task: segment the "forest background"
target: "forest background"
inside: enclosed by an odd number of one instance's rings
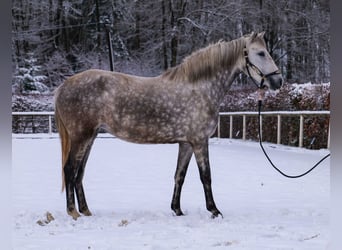
[[[270,95],[265,104],[265,110],[330,110],[330,84],[321,84],[330,82],[330,9],[328,0],[233,0],[229,1],[219,0],[154,0],[150,1],[128,0],[55,0],[12,0],[12,58],[13,62],[12,111],[24,111],[53,110],[52,92],[69,76],[90,68],[110,69],[108,34],[110,34],[113,51],[114,70],[144,76],[151,76],[159,74],[168,68],[179,64],[185,56],[198,49],[219,40],[231,40],[253,31],[266,31],[267,45],[271,55],[281,70],[287,83],[276,95]],[[255,110],[255,102],[248,97],[253,95],[255,88],[246,77],[240,75],[221,107],[221,111]],[[326,120],[318,123],[315,133],[319,133],[329,125]],[[312,83],[305,90],[293,84]]]

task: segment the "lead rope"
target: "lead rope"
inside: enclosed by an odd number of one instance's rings
[[[302,174],[298,175],[288,175],[283,172],[279,169],[277,168],[268,155],[265,150],[262,143],[261,132],[261,115],[262,103],[264,95],[264,90],[260,88],[259,87],[258,94],[258,125],[259,143],[261,148],[267,159],[274,169],[279,172],[279,173],[285,177],[290,178],[299,178],[304,176],[311,172],[314,169],[322,162],[331,155],[330,154],[330,153],[325,156],[314,165],[313,167]]]

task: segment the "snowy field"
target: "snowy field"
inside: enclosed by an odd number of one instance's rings
[[[89,207],[93,214],[92,217],[80,217],[76,222],[66,214],[65,203],[65,193],[61,193],[61,160],[59,138],[27,139],[12,139],[13,188],[13,249],[68,249],[72,250],[107,249],[147,249],[151,250],[168,249],[218,250],[223,249],[274,250],[326,250],[329,243],[330,188],[329,177],[329,159],[306,177],[299,179],[286,179],[273,170],[268,164],[257,143],[225,139],[211,139],[209,148],[211,165],[213,193],[218,208],[225,218],[211,219],[210,214],[205,207],[204,195],[197,168],[192,158],[183,189],[181,205],[186,215],[181,217],[174,216],[170,208],[178,145],[140,145],[127,143],[114,138],[97,138],[91,152],[85,173],[84,184]],[[290,174],[297,174],[306,170],[328,152],[327,150],[314,151],[270,144],[266,144],[266,149],[280,168]],[[45,221],[47,211],[55,218],[49,224],[38,225],[37,221]]]

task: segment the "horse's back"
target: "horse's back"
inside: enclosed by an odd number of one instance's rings
[[[92,95],[96,94],[109,89],[119,85],[123,87],[127,86],[131,84],[137,83],[137,84],[150,81],[154,77],[140,77],[132,75],[116,72],[107,71],[103,70],[95,69],[91,69],[76,74],[66,79],[64,83],[60,86],[58,91],[82,91],[83,94],[87,90],[92,91]]]
[[[94,131],[100,127],[104,127],[107,131],[123,139],[138,142],[153,141],[155,138],[148,139],[149,135],[157,133],[156,115],[165,115],[165,104],[162,97],[162,93],[168,93],[162,88],[160,88],[160,79],[157,77],[140,77],[116,72],[112,72],[100,70],[88,70],[77,74],[69,78],[58,88],[55,98],[55,107],[59,114],[70,131],[78,131],[83,134],[84,130]],[[170,119],[163,118],[164,119],[166,123]]]
[[[57,90],[55,97],[56,105],[59,106],[64,106],[68,103],[72,103],[77,105],[90,106],[103,105],[116,95],[120,95],[128,91],[133,88],[135,89],[144,82],[148,82],[147,81],[154,78],[138,77],[121,73],[94,69],[91,69],[74,75],[68,78]],[[79,106],[74,108],[80,108]]]

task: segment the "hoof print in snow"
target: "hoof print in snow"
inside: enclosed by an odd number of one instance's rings
[[[221,242],[214,244],[213,247],[230,246],[234,244],[236,244],[239,242],[234,240],[233,241],[229,241]]]
[[[120,227],[125,227],[129,224],[128,220],[122,219],[124,220],[120,220],[122,221],[117,225]]]
[[[46,218],[47,219],[39,220],[38,219],[37,224],[41,226],[44,226],[48,224],[52,221],[54,220],[54,218],[50,212],[48,212],[45,214]]]

